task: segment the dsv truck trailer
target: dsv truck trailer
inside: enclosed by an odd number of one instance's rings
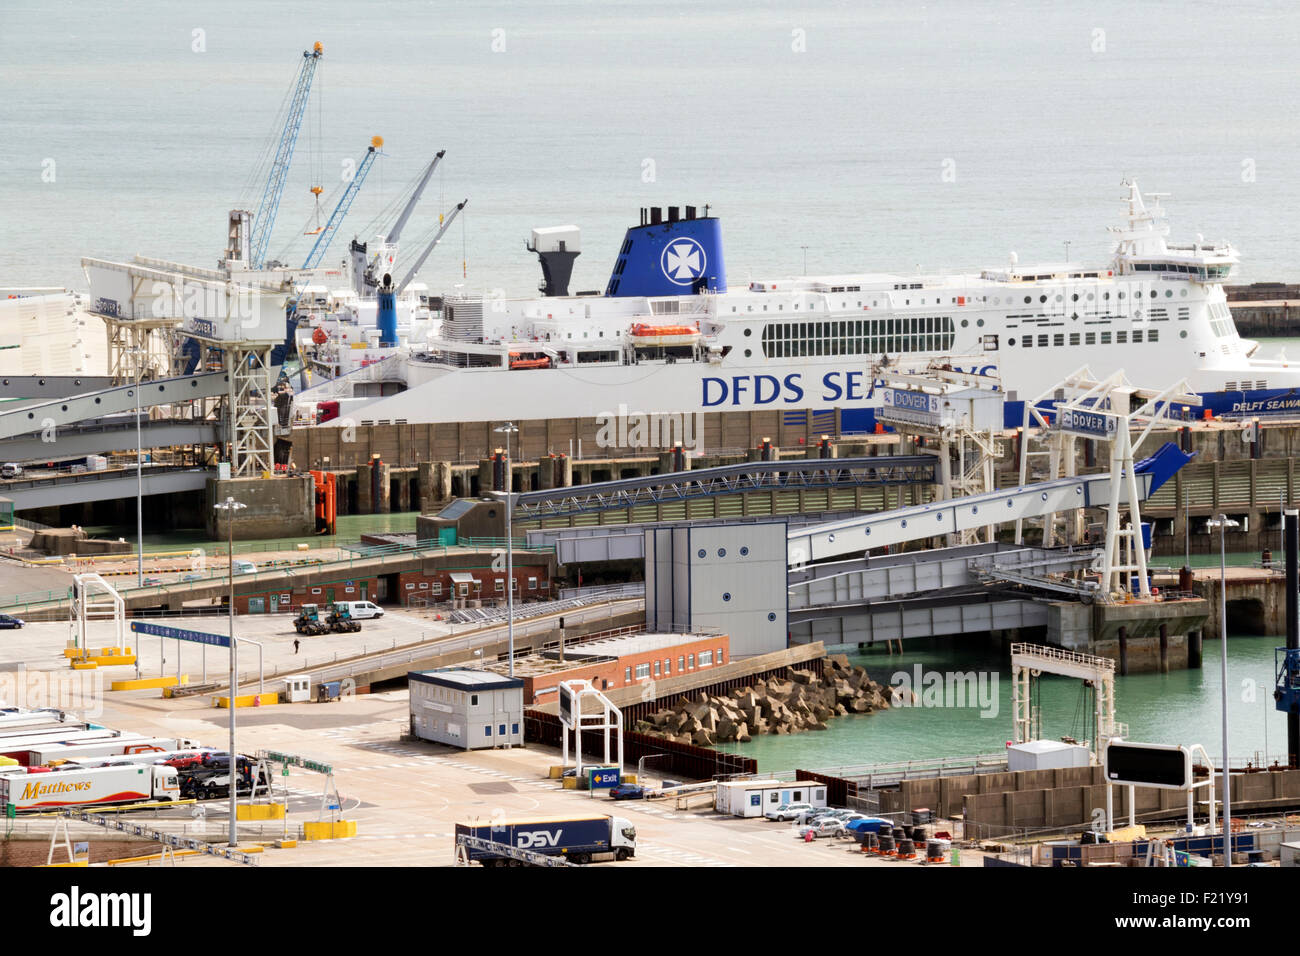
[[[172,801],[180,799],[180,789],[176,770],[169,766],[135,766],[69,769],[41,772],[0,774],[0,809],[12,806],[18,811],[152,801]]]
[[[603,815],[580,816],[499,821],[495,823],[457,823],[456,828],[457,837],[463,834],[547,855],[563,856],[576,864],[585,864],[597,859],[624,860],[634,855],[636,847],[636,832],[629,820]],[[472,847],[467,850],[469,860],[488,866],[512,865],[511,857]]]

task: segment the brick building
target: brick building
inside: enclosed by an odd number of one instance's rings
[[[514,674],[524,682],[525,706],[556,700],[557,686],[563,680],[587,679],[599,690],[616,689],[709,669],[731,661],[729,635],[719,633],[667,634],[640,633],[602,638],[565,647],[562,660],[559,649],[516,659]],[[500,662],[489,665],[489,669],[504,672],[508,665]]]

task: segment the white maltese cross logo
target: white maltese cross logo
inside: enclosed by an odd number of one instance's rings
[[[679,285],[689,285],[703,273],[706,267],[707,259],[703,248],[696,240],[689,238],[679,238],[668,242],[661,257],[661,268],[665,276],[672,282]]]

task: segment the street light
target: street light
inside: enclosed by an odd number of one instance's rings
[[[511,437],[520,430],[511,421],[495,428],[495,432],[506,434],[506,456],[505,479],[507,508],[506,517],[507,577],[507,612],[508,634],[509,676],[514,678],[513,588],[514,584],[513,571],[512,520],[514,492],[513,487]]]
[[[248,506],[228,496],[223,502],[214,503],[214,510],[225,512],[228,529],[229,635],[229,811],[230,818],[228,843],[232,847],[238,847],[236,813],[237,797],[236,717],[237,671],[237,654],[234,630],[233,534],[234,513]]]
[[[147,350],[137,346],[126,351],[134,358],[135,370],[135,408],[137,459],[137,587],[143,588],[143,543],[142,520],[142,445],[140,392],[144,365],[143,359],[147,354]]]
[[[1207,522],[1207,527],[1220,529],[1221,545],[1221,684],[1222,734],[1223,764],[1222,773],[1224,836],[1224,864],[1227,868],[1232,866],[1231,807],[1229,772],[1229,742],[1227,657],[1226,600],[1226,529],[1238,527],[1240,523],[1221,514]]]

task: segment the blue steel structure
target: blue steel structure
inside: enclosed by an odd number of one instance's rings
[[[382,137],[374,136],[365,155],[322,231],[318,236],[302,267],[308,269],[316,267],[323,257],[356,196],[383,142]]]
[[[296,82],[285,125],[262,197],[254,218],[250,249],[251,268],[263,268],[268,245],[301,126],[315,69],[323,53],[323,45],[317,41],[311,50],[302,52],[303,60]]]

